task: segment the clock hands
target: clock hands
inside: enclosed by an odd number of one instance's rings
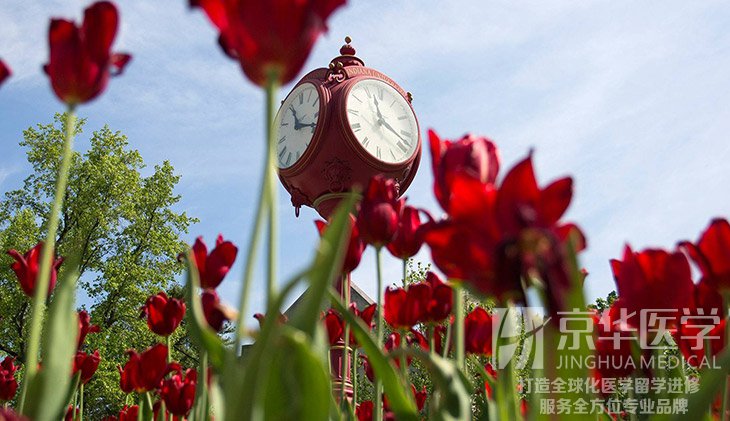
[[[313,129],[316,127],[316,123],[301,123],[297,116],[296,112],[292,105],[291,106],[290,104],[289,109],[292,113],[294,120],[294,129],[298,131],[305,127],[309,127]]]
[[[408,143],[400,134],[396,132],[394,128],[386,121],[379,109],[378,99],[373,95],[374,102],[376,109],[378,119],[377,121],[378,125],[382,125],[383,126],[394,134],[400,139],[405,142]]]

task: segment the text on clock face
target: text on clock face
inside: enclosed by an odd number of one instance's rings
[[[366,79],[355,84],[348,93],[346,104],[346,114],[349,126],[356,139],[369,154],[382,161],[389,163],[398,163],[409,159],[416,151],[418,140],[418,129],[415,117],[410,106],[404,97],[396,90],[385,82],[374,79]]]
[[[305,152],[314,135],[319,121],[320,99],[319,92],[312,83],[304,83],[293,90],[282,104],[276,117],[275,124],[277,135],[277,160],[280,168],[287,168],[295,164]]]

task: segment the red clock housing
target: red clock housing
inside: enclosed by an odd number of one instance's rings
[[[411,155],[398,162],[389,162],[377,158],[367,151],[354,135],[348,122],[346,103],[348,93],[359,81],[373,79],[381,81],[393,88],[405,99],[412,113],[412,97],[390,78],[379,71],[366,67],[361,59],[355,56],[355,50],[350,44],[350,39],[346,38],[346,43],[340,50],[340,55],[331,61],[328,68],[319,68],[308,73],[294,86],[293,90],[305,83],[313,84],[320,96],[319,120],[310,143],[299,159],[291,166],[279,169],[280,179],[289,193],[297,215],[301,206],[313,207],[323,218],[328,218],[342,198],[354,188],[364,189],[372,176],[381,174],[396,181],[399,191],[399,196],[403,194],[412,182],[420,163],[421,137],[416,118],[416,133],[412,134],[415,147],[410,149]]]

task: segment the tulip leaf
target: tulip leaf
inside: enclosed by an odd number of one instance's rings
[[[469,381],[458,367],[454,361],[444,358],[434,353],[432,354],[416,348],[410,348],[403,350],[397,349],[393,351],[393,355],[396,359],[400,355],[406,354],[419,359],[430,373],[434,386],[440,393],[431,395],[432,398],[439,397],[435,405],[436,410],[431,413],[433,420],[462,420],[471,418],[471,399],[472,387]]]
[[[63,418],[66,408],[68,391],[72,384],[72,370],[74,357],[76,350],[78,331],[78,317],[75,309],[76,283],[78,276],[78,265],[70,261],[68,267],[63,273],[54,294],[44,326],[41,348],[41,367],[38,372],[30,381],[24,413],[28,418],[36,421],[57,420]]]
[[[730,371],[730,348],[725,348],[715,362],[716,366],[722,368],[709,368],[700,372],[700,388],[696,393],[688,394],[683,397],[688,399],[687,413],[683,414],[679,412],[671,417],[672,420],[677,420],[686,419],[687,414],[701,414],[706,412],[717,396],[722,394],[724,384]],[[656,416],[652,420],[668,419],[667,415],[663,417]]]
[[[227,351],[220,337],[211,329],[206,320],[203,312],[201,299],[200,295],[196,293],[200,285],[199,274],[193,260],[192,252],[189,252],[188,259],[188,277],[185,290],[186,298],[189,308],[186,315],[190,332],[193,339],[197,344],[200,350],[207,352],[209,360],[213,367],[221,373],[224,369],[224,364]]]
[[[299,330],[284,325],[283,332],[279,337],[280,341],[272,358],[272,363],[267,374],[268,378],[266,392],[264,396],[265,420],[295,419],[302,420],[321,420],[328,419],[330,411],[331,381],[326,363],[317,352],[323,347],[314,345],[308,335]]]
[[[314,261],[307,275],[309,286],[303,297],[303,301],[290,320],[291,325],[300,329],[311,336],[319,322],[321,312],[328,287],[333,284],[334,279],[338,276],[345,255],[350,234],[350,212],[354,205],[356,198],[356,194],[350,194],[339,206],[332,220],[320,241]]]
[[[369,333],[369,331],[361,320],[353,315],[344,305],[341,301],[338,293],[330,288],[329,294],[334,306],[350,326],[351,330],[358,342],[363,348],[374,371],[376,377],[382,381],[384,389],[390,408],[395,413],[397,420],[418,420],[418,415],[416,405],[410,392],[406,393],[407,386],[397,372],[395,367],[379,348]]]

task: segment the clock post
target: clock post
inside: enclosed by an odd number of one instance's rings
[[[318,68],[306,74],[295,86],[283,101],[274,121],[278,141],[277,152],[280,180],[289,193],[297,217],[302,206],[314,208],[323,218],[328,219],[342,199],[355,189],[362,190],[373,176],[381,175],[394,180],[400,196],[410,186],[420,164],[421,140],[418,122],[411,104],[413,97],[387,75],[366,66],[363,60],[358,57],[347,36],[339,55],[331,60],[327,68]],[[352,399],[351,362],[350,348],[343,341],[330,348],[330,357],[335,397],[339,399],[343,388],[348,399]],[[347,275],[336,282],[342,297],[348,303],[351,289],[351,278]]]

